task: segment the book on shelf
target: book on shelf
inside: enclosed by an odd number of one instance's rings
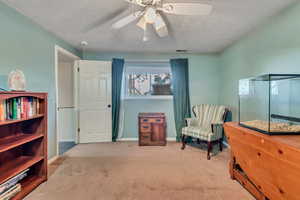
[[[12,108],[12,119],[18,119],[18,101],[17,100],[19,99],[15,98],[13,99],[11,100],[13,100],[12,105],[13,103]]]
[[[17,97],[19,98],[14,98],[0,101],[0,121],[24,119],[32,117],[38,114],[39,114],[40,107],[40,103],[38,99],[39,98],[31,97]]]
[[[8,190],[2,194],[0,196],[0,200],[9,200],[19,193],[21,190],[21,184],[17,184],[15,185]]]
[[[2,101],[0,101],[0,121],[4,121],[6,118],[6,105],[4,100]]]
[[[5,182],[0,185],[0,195],[4,194],[5,193],[13,187],[19,182],[27,176],[27,172],[30,170],[28,169],[22,172]]]

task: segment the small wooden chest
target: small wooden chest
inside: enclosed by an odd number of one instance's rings
[[[142,146],[165,146],[166,144],[166,119],[164,113],[140,113],[138,117],[139,123],[139,145]]]

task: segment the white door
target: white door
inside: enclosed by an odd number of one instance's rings
[[[78,92],[79,100],[78,104],[79,106],[79,142],[84,143],[107,142],[112,141],[112,125],[111,102],[111,68],[112,64],[111,62],[93,61],[79,61],[79,94]]]

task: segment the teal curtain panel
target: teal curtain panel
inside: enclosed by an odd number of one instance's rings
[[[173,96],[174,110],[174,114],[176,129],[176,140],[180,142],[182,129],[185,125],[185,118],[190,118],[191,116],[190,96],[189,91],[189,68],[188,59],[171,59],[170,61],[172,76]]]
[[[122,80],[123,76],[124,64],[124,59],[113,59],[112,64],[112,141],[115,143],[118,137],[119,123],[120,110],[121,98],[121,96]]]

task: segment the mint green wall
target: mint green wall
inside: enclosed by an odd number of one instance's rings
[[[37,25],[33,23],[27,18],[0,2],[0,72],[0,87],[7,88],[7,75],[14,69],[21,69],[25,74],[27,81],[27,90],[34,91],[49,92],[49,102],[48,139],[49,158],[54,156],[56,154],[55,135],[55,86],[54,63],[54,45],[56,44],[80,56],[80,52],[79,52],[65,42],[60,40]]]
[[[128,60],[168,60],[171,58],[188,58],[189,60],[190,89],[191,97],[191,103],[192,105],[204,103],[218,103],[219,95],[219,88],[220,84],[219,79],[219,62],[218,55],[211,55],[189,54],[182,55],[178,54],[152,54],[130,53],[103,53],[83,52],[83,58],[87,60],[110,60],[114,57],[119,58],[124,58]],[[172,100],[126,100],[125,105],[125,117],[124,138],[131,138],[138,136],[137,116],[139,112],[165,112],[168,120],[168,137],[175,137],[175,128],[173,110],[173,104]]]
[[[171,99],[167,100],[160,100],[154,99],[156,100],[125,100],[124,105],[125,110],[124,127],[123,138],[137,138],[138,136],[138,121],[137,119],[138,113],[143,112],[161,112],[165,113],[167,121],[167,137],[174,138],[176,137],[173,108],[173,102]]]
[[[221,80],[222,81],[220,91],[220,103],[231,106],[233,111],[233,116],[234,120],[237,120],[238,94],[238,80],[240,79],[267,73],[300,73],[300,3],[298,2],[285,10],[278,16],[272,18],[268,23],[261,26],[247,36],[230,47],[223,52],[220,58]]]

